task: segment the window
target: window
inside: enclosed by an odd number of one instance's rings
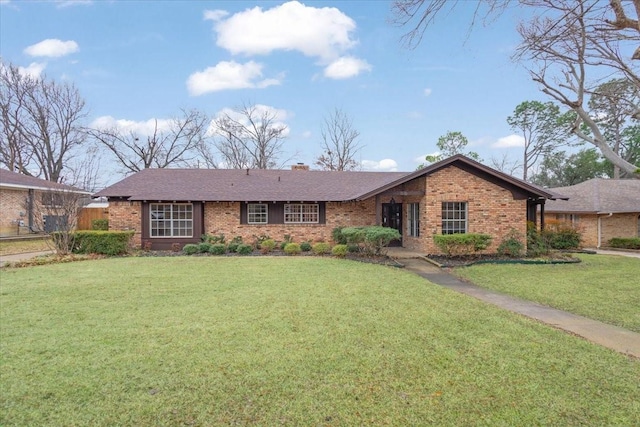
[[[268,204],[248,204],[247,209],[247,220],[248,224],[268,224]]]
[[[419,203],[410,203],[408,206],[408,232],[409,236],[415,237],[419,237],[420,233],[419,211]]]
[[[442,202],[442,234],[446,234],[467,233],[467,202]]]
[[[319,204],[284,204],[284,223],[319,223]]]
[[[193,206],[190,204],[150,204],[150,237],[193,237]]]
[[[565,222],[570,223],[574,226],[578,225],[580,219],[579,215],[575,214],[557,214],[556,216],[556,220]]]

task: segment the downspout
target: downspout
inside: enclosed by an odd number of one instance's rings
[[[29,232],[34,232],[33,228],[34,226],[34,222],[33,224],[34,218],[33,212],[34,204],[34,190],[29,188],[28,193],[27,211],[28,219],[28,224]]]
[[[602,216],[597,216],[598,221],[597,226],[597,230],[598,234],[597,239],[597,249],[600,249],[601,245],[602,233],[602,228],[601,224]],[[607,214],[607,218],[612,216],[614,214],[611,212]]]

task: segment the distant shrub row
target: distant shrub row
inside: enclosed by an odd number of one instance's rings
[[[87,254],[92,253],[112,256],[125,254],[129,251],[131,238],[133,237],[135,231],[113,231],[91,230],[73,231],[69,236],[65,236],[65,232],[55,232],[51,234],[54,243],[58,248],[62,245],[71,245],[69,249],[72,253],[81,254]]]
[[[640,237],[634,237],[630,238],[613,238],[608,241],[608,245],[613,248],[632,249],[640,249]]]

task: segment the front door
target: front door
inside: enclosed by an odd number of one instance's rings
[[[402,203],[382,203],[382,226],[396,229],[402,236]],[[402,239],[390,242],[389,246],[402,246]]]

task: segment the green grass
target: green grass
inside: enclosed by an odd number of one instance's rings
[[[639,362],[591,343],[426,282],[414,274],[392,268],[324,258],[301,257],[225,258],[172,257],[168,258],[121,258],[0,271],[0,425],[155,425],[333,425],[638,425],[640,421],[638,394]]]
[[[24,240],[8,240],[0,242],[0,256],[32,252],[47,251],[52,249],[51,242],[47,239],[26,239]]]
[[[640,259],[619,256],[592,255],[579,255],[582,262],[578,264],[536,265],[523,265],[513,264],[503,265],[487,264],[455,269],[456,274],[480,286],[601,321],[640,332]]]

